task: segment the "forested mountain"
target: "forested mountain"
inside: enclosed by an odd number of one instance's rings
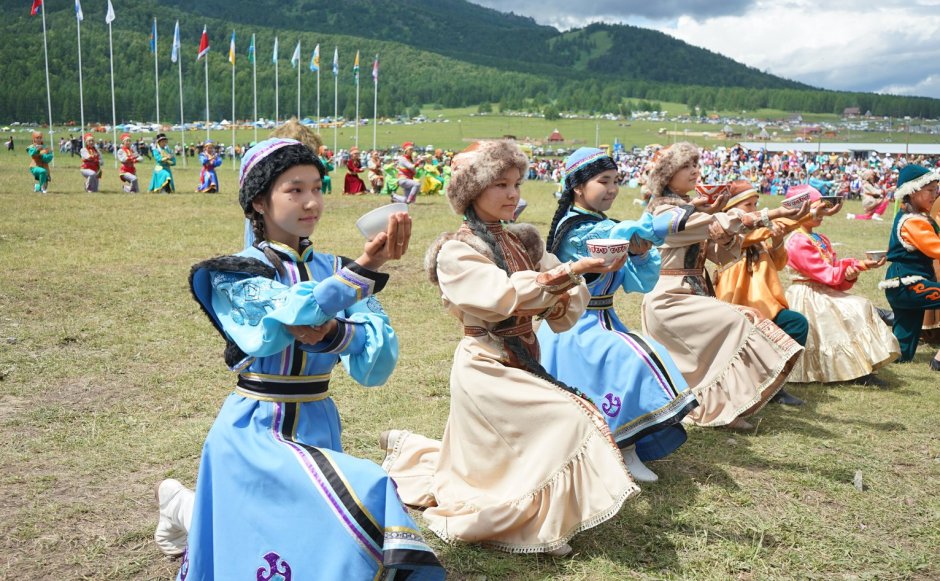
[[[331,66],[334,46],[340,51],[339,114],[349,117],[354,114],[353,56],[360,50],[361,116],[372,117],[372,59],[380,54],[380,115],[400,114],[419,104],[438,103],[446,107],[496,103],[511,109],[552,105],[561,110],[621,112],[627,99],[683,102],[712,110],[768,107],[813,112],[840,112],[851,105],[880,114],[940,117],[940,100],[826,91],[770,75],[657,32],[629,26],[596,24],[563,33],[522,16],[506,14],[461,0],[345,0],[339,3],[320,0],[149,0],[113,0],[116,16],[113,26],[116,105],[118,120],[154,120],[154,59],[148,44],[153,17],[158,19],[158,55],[162,122],[179,121],[178,68],[170,59],[173,23],[180,20],[185,116],[189,120],[205,118],[203,63],[195,60],[200,33],[205,24],[209,33],[210,116],[215,120],[231,117],[231,66],[227,60],[230,33],[236,32],[236,118],[252,118],[252,68],[246,56],[251,35],[256,34],[259,117],[274,117],[274,71],[272,52],[275,35],[279,38],[280,117],[296,114],[297,71],[289,63],[297,41],[301,41],[302,115],[316,114],[316,77],[308,68],[314,46],[321,44],[321,115],[333,114],[333,85]],[[45,121],[46,107],[41,18],[29,15],[29,0],[0,0],[5,19],[0,25],[0,121]],[[79,119],[78,64],[74,0],[46,0],[53,120],[57,123]],[[108,28],[104,21],[107,0],[84,0],[81,30],[86,122],[111,120]]]

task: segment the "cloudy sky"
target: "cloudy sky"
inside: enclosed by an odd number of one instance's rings
[[[572,0],[471,0],[475,3],[532,17],[539,23],[551,25],[563,30],[597,21],[625,23],[658,30],[696,46],[704,47],[770,73],[828,89],[871,91],[940,98],[940,0],[835,0],[823,2],[804,0],[594,0],[576,5]]]

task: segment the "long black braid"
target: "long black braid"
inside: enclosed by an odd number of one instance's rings
[[[280,276],[284,276],[286,273],[281,259],[275,251],[270,246],[261,244],[265,239],[264,221],[263,215],[252,207],[248,218],[252,229],[254,240],[254,246],[258,247],[263,252],[265,256],[274,267]]]
[[[514,336],[501,337],[507,349],[512,353],[528,372],[560,388],[586,400],[591,401],[588,396],[576,388],[569,386],[550,375],[540,363],[530,353],[525,347],[520,337]],[[484,242],[491,251],[496,265],[508,274],[512,274],[508,267],[502,250],[492,233],[487,228],[485,223],[480,219],[471,204],[465,212],[465,221],[473,233]],[[516,317],[509,317],[495,326],[494,331],[514,327],[517,321]]]
[[[573,203],[574,195],[573,189],[565,188],[561,196],[558,200],[558,204],[549,229],[547,237],[546,246],[550,252],[553,247],[556,235],[558,225],[570,209]]]

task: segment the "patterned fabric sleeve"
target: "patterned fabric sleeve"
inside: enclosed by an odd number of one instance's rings
[[[319,282],[312,281],[302,282],[289,287],[272,279],[228,272],[213,272],[211,276],[213,309],[228,337],[250,356],[261,357],[272,355],[286,348],[295,338],[286,330],[285,325],[321,325],[345,309],[381,290],[388,278],[386,274],[374,273],[357,265],[348,265],[329,278]]]
[[[789,238],[786,244],[789,266],[802,275],[811,280],[831,287],[837,290],[846,291],[853,287],[856,281],[846,279],[846,271],[850,266],[857,267],[859,262],[854,259],[839,259],[833,254],[831,258],[831,262],[824,257],[821,249],[812,242],[811,238],[802,232],[798,232]],[[827,245],[831,247],[827,238],[823,237]]]
[[[438,254],[437,269],[439,284],[443,297],[458,309],[480,320],[496,323],[521,313],[534,314],[548,311],[558,303],[575,294],[584,293],[584,301],[574,320],[582,313],[587,300],[587,290],[584,283],[571,288],[570,282],[563,281],[567,276],[557,259],[549,253],[545,253],[539,266],[544,271],[526,270],[508,275],[489,259],[463,242],[452,240],[445,243]]]

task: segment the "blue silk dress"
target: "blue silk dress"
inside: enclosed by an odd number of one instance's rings
[[[401,502],[393,482],[377,464],[342,453],[340,416],[327,388],[334,368],[340,362],[353,379],[365,386],[382,385],[394,370],[398,355],[398,339],[374,294],[383,288],[389,275],[369,271],[344,258],[316,253],[308,242],[299,253],[287,246],[262,241],[282,259],[284,273],[277,273],[258,247],[249,247],[238,255],[209,260],[194,266],[189,280],[195,298],[226,341],[225,362],[238,374],[235,391],[228,396],[205,441],[198,475],[189,544],[178,577],[179,581],[237,579],[296,581],[311,579],[386,579],[443,580],[445,572]],[[296,342],[284,325],[319,325],[335,317],[338,323],[336,336],[312,346]]]
[[[541,325],[538,332],[542,364],[551,375],[587,393],[602,412],[618,445],[621,449],[635,444],[638,457],[644,461],[660,459],[672,453],[686,441],[686,433],[681,424],[682,418],[699,404],[666,349],[651,339],[630,331],[619,319],[613,307],[613,298],[617,291],[646,293],[655,286],[660,270],[659,251],[653,247],[645,255],[631,256],[620,271],[587,278],[592,299],[587,309],[573,328],[563,333],[555,333],[546,325]],[[614,238],[628,240],[635,234],[654,243],[661,243],[675,217],[668,215],[656,218],[647,213],[638,221],[615,222],[602,215],[573,206],[556,228],[555,255],[563,262],[591,256],[585,244],[591,239]]]

